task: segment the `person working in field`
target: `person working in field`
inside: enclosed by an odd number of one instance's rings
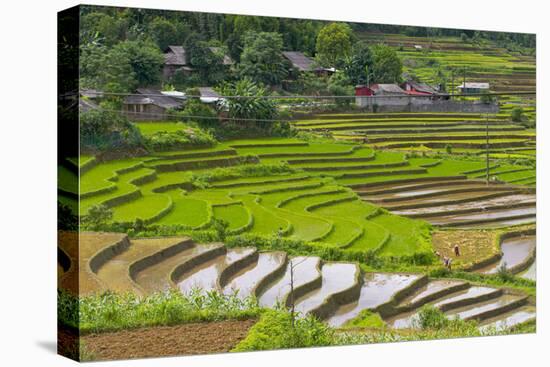
[[[443,257],[443,263],[446,268],[450,271],[451,271],[451,269],[452,259],[448,257],[444,256],[446,257]]]
[[[455,256],[458,256],[456,257],[460,256],[460,249],[458,245],[456,244],[455,243],[454,250]]]

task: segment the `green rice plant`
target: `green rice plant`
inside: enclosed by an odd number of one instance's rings
[[[277,310],[268,310],[263,313],[259,320],[250,330],[246,338],[241,341],[232,351],[236,352],[266,350],[294,348],[299,348],[331,345],[334,335],[334,330],[313,316],[301,317],[297,317],[288,312]]]

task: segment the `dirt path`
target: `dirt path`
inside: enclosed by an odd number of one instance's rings
[[[257,320],[246,320],[242,321],[227,321],[204,323],[196,323],[170,327],[155,327],[109,333],[94,334],[86,335],[81,338],[87,353],[92,354],[94,360],[124,359],[197,354],[205,354],[227,352],[246,336],[250,328]]]

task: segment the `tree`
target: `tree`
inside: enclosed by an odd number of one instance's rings
[[[149,41],[125,41],[119,43],[112,48],[109,52],[108,58],[110,62],[118,62],[129,65],[133,71],[136,83],[145,86],[159,82],[161,74],[161,69],[164,62],[164,56],[158,46]],[[108,63],[105,67],[111,67]]]
[[[373,76],[376,83],[397,83],[401,80],[402,70],[402,62],[394,49],[385,45],[380,44],[374,46],[371,48],[373,56]]]
[[[155,84],[160,81],[161,68],[164,61],[164,56],[158,47],[151,41],[123,41],[110,48],[93,42],[81,46],[81,54],[80,71],[82,86],[99,89],[111,92],[132,92],[137,86]]]
[[[222,88],[222,94],[229,97],[234,96],[242,96],[246,98],[228,98],[226,104],[228,109],[229,117],[233,118],[246,120],[251,119],[274,119],[277,115],[277,110],[275,104],[268,98],[262,98],[267,95],[266,89],[259,86],[249,78],[245,78],[233,83],[227,83]]]
[[[273,32],[247,32],[243,37],[243,51],[240,57],[239,74],[243,77],[247,77],[258,83],[270,85],[279,85],[286,76],[288,72],[288,66],[283,57],[281,52],[283,43],[281,35]]]
[[[369,78],[368,74],[373,62],[373,58],[372,53],[365,41],[361,41],[354,44],[351,52],[351,56],[346,59],[344,70],[348,78],[355,84],[363,84],[367,83]]]
[[[102,39],[103,43],[108,46],[113,45],[120,41],[125,40],[129,25],[127,19],[122,17],[113,17],[107,14],[99,12],[93,12],[83,16],[81,30],[85,32],[90,31],[97,32]]]
[[[177,44],[179,38],[178,31],[173,23],[161,17],[156,17],[149,25],[149,32],[152,38],[161,50],[167,49],[167,46]]]
[[[337,72],[331,76],[328,86],[328,90],[331,95],[338,96],[352,96],[354,92],[351,81],[344,72]],[[345,106],[349,106],[354,98],[335,98],[335,103],[339,106],[343,107]]]
[[[209,85],[219,83],[224,77],[226,68],[223,62],[226,51],[225,47],[213,48],[215,47],[210,47],[208,43],[195,36],[188,38],[185,43],[185,47],[188,59],[190,63],[196,71],[201,83]]]
[[[352,42],[352,31],[348,24],[342,23],[330,23],[322,28],[319,32],[317,37],[316,46],[317,58],[321,65],[328,67],[333,67],[339,64],[346,57],[350,54]]]

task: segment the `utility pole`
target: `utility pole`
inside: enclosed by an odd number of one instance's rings
[[[489,185],[489,115],[487,112],[486,119],[486,185]]]
[[[451,68],[451,96],[455,95],[454,94],[454,69]]]

